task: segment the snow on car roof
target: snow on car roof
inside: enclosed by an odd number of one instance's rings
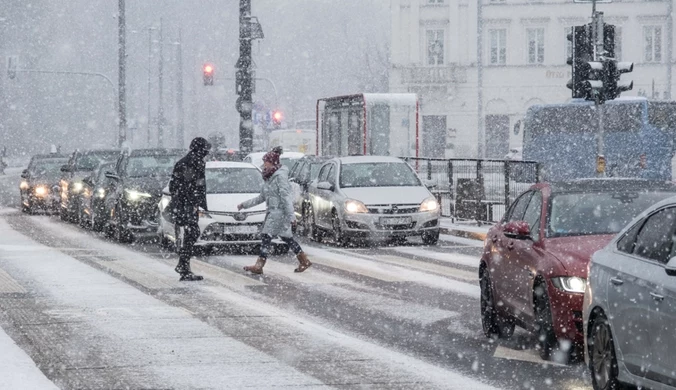
[[[415,106],[417,102],[417,95],[410,93],[368,93],[364,95],[364,100],[367,105],[374,105],[388,103],[386,104],[397,106]]]
[[[239,162],[219,161],[211,161],[206,163],[206,169],[210,169],[233,168],[246,168],[257,169],[257,167],[250,163]]]
[[[343,164],[368,163],[377,163],[381,162],[386,163],[404,163],[404,161],[397,157],[385,156],[351,156],[347,157],[339,157],[338,160]]]

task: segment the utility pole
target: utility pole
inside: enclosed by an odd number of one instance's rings
[[[151,147],[151,133],[150,129],[151,125],[151,72],[152,48],[152,31],[156,29],[152,27],[148,27],[148,64],[147,87],[147,147]]]
[[[159,37],[159,55],[158,94],[158,139],[157,144],[159,148],[163,148],[164,126],[164,119],[163,96],[163,61],[164,63],[163,54],[163,22],[160,18]]]
[[[603,12],[596,11],[596,0],[592,0],[592,20],[591,27],[593,50],[593,62],[600,62],[605,60],[604,41],[604,27]],[[594,100],[598,118],[597,149],[597,177],[606,177],[604,147],[604,105],[601,99],[602,91],[594,90],[596,94]]]
[[[125,29],[126,25],[125,16],[125,0],[119,0],[118,3],[118,58],[119,62],[118,67],[119,74],[118,79],[118,122],[119,126],[118,143],[121,148],[126,139],[127,122],[126,117],[126,41],[126,36]]]
[[[179,33],[177,47],[177,57],[178,62],[177,69],[177,111],[178,109],[177,116],[177,148],[184,148],[184,111],[183,88],[183,68],[182,45],[182,30],[179,28]]]
[[[239,144],[240,150],[244,155],[251,153],[253,148],[252,96],[254,87],[252,57],[251,11],[251,0],[239,0],[239,27],[240,55],[236,65],[236,85],[238,96],[236,109],[240,112]]]
[[[477,119],[478,141],[477,157],[480,159],[486,156],[485,146],[486,142],[485,137],[485,126],[483,112],[483,5],[483,1],[479,0],[477,3]]]

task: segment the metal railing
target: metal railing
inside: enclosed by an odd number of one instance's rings
[[[500,219],[509,205],[520,194],[539,181],[540,173],[540,164],[532,161],[518,161],[463,159],[438,159],[403,157],[409,163],[426,183],[435,186],[430,190],[439,200],[443,216],[461,220],[475,220],[481,222],[493,222]]]

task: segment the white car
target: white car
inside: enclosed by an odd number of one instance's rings
[[[208,211],[199,213],[199,225],[201,234],[195,246],[211,249],[220,246],[225,246],[235,244],[260,244],[260,233],[266,214],[266,205],[262,204],[247,210],[237,211],[237,205],[249,199],[256,197],[260,192],[263,182],[260,170],[252,164],[240,162],[207,162],[205,171],[207,191],[207,201]],[[174,245],[178,248],[181,242],[181,229],[177,229],[171,222],[164,217],[166,208],[172,198],[166,187],[159,205],[160,221],[159,233],[162,243],[166,246]]]
[[[297,160],[305,156],[305,154],[298,152],[292,152],[284,151],[280,157],[280,161],[282,165],[286,166],[290,171],[293,166]],[[250,163],[259,168],[262,169],[263,165],[263,156],[268,152],[254,152],[256,153],[251,153],[245,157],[243,161],[247,163]]]
[[[306,215],[301,220],[305,225],[303,230],[309,233],[315,240],[319,240],[324,236],[331,236],[335,243],[342,245],[353,239],[368,241],[377,241],[415,236],[421,237],[424,244],[433,245],[438,242],[439,230],[440,207],[436,199],[411,167],[401,159],[393,157],[368,156],[334,158],[325,163],[320,170],[318,178],[309,185],[310,204]]]
[[[594,389],[621,389],[626,384],[654,389],[676,389],[676,333],[673,328],[676,323],[676,198],[670,198],[652,206],[628,225],[604,248],[593,255],[588,270],[588,276],[584,299],[583,319],[585,336],[585,357],[589,365]],[[626,201],[631,202],[631,194],[627,194]]]

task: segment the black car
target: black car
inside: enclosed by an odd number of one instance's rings
[[[45,154],[43,155],[34,155],[31,159],[27,169],[23,171],[21,175],[20,190],[22,209],[23,212],[31,213],[37,209],[41,209],[50,212],[58,212],[60,199],[60,189],[59,184],[61,167],[68,161],[68,157],[57,154]]]
[[[95,231],[102,231],[107,222],[110,211],[106,206],[105,198],[111,186],[111,180],[105,175],[115,170],[116,163],[111,163],[103,163],[93,172],[82,180],[84,187],[80,195],[79,222],[82,227],[89,228]]]
[[[123,153],[118,160],[114,171],[106,174],[107,178],[111,179],[110,188],[105,197],[106,208],[110,211],[108,223],[110,233],[120,242],[130,242],[135,238],[144,236],[151,237],[157,237],[158,221],[158,204],[162,195],[162,190],[169,182],[175,163],[185,155],[188,151],[180,149],[140,149]]]
[[[78,218],[80,214],[80,195],[84,188],[83,179],[88,176],[102,163],[116,161],[121,153],[119,150],[109,149],[111,150],[76,150],[71,156],[66,165],[61,168],[62,174],[60,183],[61,189],[61,204],[60,215],[62,220],[73,222],[78,222]]]
[[[310,155],[297,159],[290,171],[289,178],[294,194],[294,208],[297,219],[301,222],[299,224],[303,236],[310,230],[306,229],[309,224],[307,220],[309,199],[308,188],[309,183],[316,179],[322,164],[332,158],[327,156],[314,156]]]

